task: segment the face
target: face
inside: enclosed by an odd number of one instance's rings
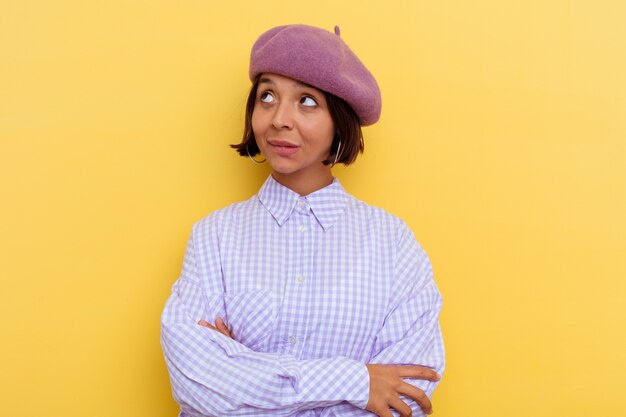
[[[328,159],[335,129],[323,92],[315,88],[290,78],[274,74],[262,74],[258,85],[255,104],[252,116],[252,127],[258,147],[271,166],[274,177],[278,180],[318,180],[323,181],[331,176],[329,167],[321,162]]]

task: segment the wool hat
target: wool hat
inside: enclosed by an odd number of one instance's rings
[[[371,125],[379,119],[381,111],[381,93],[376,81],[372,75],[340,36],[339,28],[335,27],[335,34],[319,28],[300,24],[275,27],[262,34],[252,47],[249,70],[249,76],[252,81],[261,73],[274,73],[292,78],[339,97],[346,101],[359,117],[362,126]]]

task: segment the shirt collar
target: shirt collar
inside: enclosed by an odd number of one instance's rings
[[[328,230],[337,220],[340,215],[344,210],[349,200],[350,196],[335,177],[331,184],[306,196],[302,197],[297,193],[279,183],[270,175],[259,191],[258,197],[263,206],[269,211],[279,225],[282,226],[291,216],[297,203],[302,201],[309,205],[312,212],[324,230]]]

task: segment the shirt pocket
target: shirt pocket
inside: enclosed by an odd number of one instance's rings
[[[273,329],[276,319],[277,312],[275,296],[273,292],[268,290],[251,290],[233,294],[224,294],[224,301],[226,312],[226,320],[229,328],[234,339],[251,349],[257,351],[262,351],[265,344]]]

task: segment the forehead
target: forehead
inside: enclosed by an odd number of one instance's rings
[[[292,78],[277,74],[271,73],[262,73],[259,79],[259,84],[267,84],[271,85],[298,88],[308,88],[313,89],[322,93],[322,91],[315,87],[311,85]]]

